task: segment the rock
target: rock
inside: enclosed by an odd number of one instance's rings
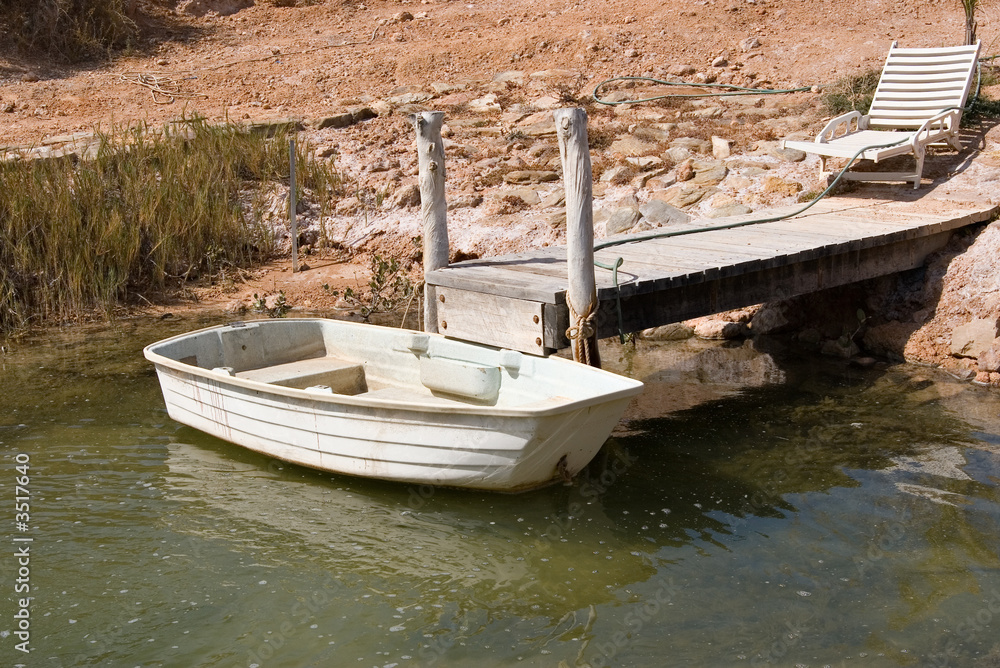
[[[254,0],[181,0],[176,7],[178,13],[199,17],[203,17],[211,11],[221,16],[227,16],[254,5]]]
[[[754,313],[749,326],[754,335],[764,335],[775,334],[790,331],[800,326],[802,311],[790,302],[783,301],[765,303]]]
[[[493,78],[492,82],[503,83],[512,82],[518,84],[524,84],[525,74],[523,71],[506,71],[496,74]]]
[[[686,223],[691,220],[691,216],[678,208],[667,203],[659,199],[654,198],[639,207],[639,211],[643,218],[656,226],[666,226]]]
[[[10,101],[6,101],[1,103],[0,104],[0,113],[13,113],[16,107],[14,103]]]
[[[691,137],[680,137],[671,141],[669,145],[671,149],[678,148],[684,148],[692,152],[705,154],[711,150],[712,146],[710,142],[702,139]]]
[[[538,138],[554,138],[556,135],[556,130],[555,123],[551,120],[547,120],[521,126],[517,129],[527,137]]]
[[[273,118],[254,121],[249,124],[249,130],[254,133],[263,134],[268,137],[272,137],[280,133],[286,134],[290,134],[304,130],[303,125],[300,119],[292,118]]]
[[[678,182],[685,182],[690,180],[695,176],[695,172],[692,159],[687,159],[678,165],[675,171],[675,177]]]
[[[662,158],[651,156],[642,156],[640,157],[630,157],[626,159],[626,162],[640,171],[650,171],[658,168],[662,168],[664,164]]]
[[[724,179],[728,173],[728,169],[723,164],[713,162],[695,161],[692,165],[695,172],[694,176],[691,180],[692,185],[708,186],[717,185]]]
[[[720,107],[707,107],[702,109],[698,109],[688,113],[696,118],[709,119],[714,119],[723,118],[725,111]]]
[[[998,334],[998,321],[994,319],[977,319],[955,328],[952,333],[950,352],[954,356],[976,358],[991,348]]]
[[[845,359],[849,359],[860,354],[860,348],[851,340],[846,337],[842,337],[838,339],[825,341],[820,349],[821,354],[829,356],[839,357]]]
[[[407,85],[398,87],[391,91],[387,99],[390,103],[398,106],[423,102],[433,98],[433,94],[425,90],[421,86],[415,85]]]
[[[560,206],[565,206],[565,190],[561,188],[556,190],[542,198],[540,203],[542,207],[548,208]]]
[[[744,53],[748,52],[753,49],[761,46],[760,38],[753,36],[745,39],[740,42],[740,47]]]
[[[470,86],[464,83],[454,84],[455,83],[438,82],[430,83],[430,88],[435,94],[444,96],[450,94],[467,90]]]
[[[569,79],[578,77],[578,73],[572,70],[564,69],[551,69],[547,70],[537,71],[530,74],[530,79],[541,80]]]
[[[530,104],[533,108],[545,110],[552,110],[564,106],[564,103],[557,97],[550,95],[546,95],[535,100]]]
[[[779,146],[771,149],[768,153],[772,156],[786,162],[802,162],[806,157],[806,153],[797,149],[787,148],[782,148]]]
[[[649,181],[656,177],[666,175],[668,170],[664,168],[654,169],[654,170],[641,173],[632,179],[631,184],[636,190],[638,190],[646,188]]]
[[[995,339],[991,345],[979,355],[977,365],[980,372],[1000,372],[1000,339]]]
[[[775,195],[782,197],[790,197],[802,191],[803,187],[801,183],[794,181],[788,181],[776,176],[766,176],[761,183],[761,193]]]
[[[716,57],[711,63],[712,67],[721,68],[727,67],[729,63],[727,58],[723,56]]]
[[[505,182],[513,184],[534,184],[559,180],[559,175],[555,172],[551,171],[529,170],[516,170],[505,174],[503,178]]]
[[[416,184],[410,184],[397,189],[393,194],[390,200],[390,206],[393,208],[407,208],[421,205],[420,187]]]
[[[637,127],[633,134],[637,138],[645,141],[657,143],[667,141],[669,141],[672,132],[668,129],[657,127]]]
[[[631,207],[622,207],[613,212],[607,222],[606,227],[608,236],[626,232],[634,227],[639,220],[641,215],[638,209]]]
[[[624,136],[614,141],[608,149],[610,153],[626,156],[644,156],[654,152],[656,148],[656,145],[643,141],[635,136]]]
[[[675,76],[685,76],[694,74],[697,71],[695,67],[687,64],[676,64],[669,67],[668,73]]]
[[[721,320],[703,320],[696,322],[694,328],[694,333],[698,338],[714,340],[727,340],[741,338],[746,335],[746,324],[739,322],[733,322]]]
[[[412,21],[414,18],[413,14],[407,11],[402,11],[395,14],[392,18],[393,22],[398,23]]]
[[[342,128],[350,126],[355,122],[353,116],[350,112],[343,112],[343,113],[322,117],[315,120],[315,127],[320,130],[328,128]]]
[[[502,108],[497,101],[497,95],[493,93],[489,93],[483,97],[470,101],[468,105],[469,110],[479,113],[499,112]]]
[[[518,188],[510,191],[507,195],[518,199],[522,202],[524,206],[533,206],[540,203],[540,198],[536,190],[528,188]]]
[[[678,185],[670,188],[659,197],[667,203],[680,208],[690,207],[699,202],[705,197],[716,192],[717,188],[685,185]]]
[[[721,160],[728,159],[731,155],[731,141],[717,136],[712,136],[711,140],[712,144],[712,153],[715,158]]]
[[[449,200],[447,206],[448,210],[453,210],[461,208],[474,208],[480,206],[483,202],[483,196],[476,194],[463,194],[454,197]]]
[[[623,185],[629,181],[633,175],[633,171],[629,166],[621,165],[617,165],[604,171],[600,177],[600,181],[606,183],[610,183],[614,185]]]
[[[652,341],[673,341],[689,339],[695,335],[695,329],[683,323],[673,323],[645,330],[640,333],[640,338]]]
[[[706,213],[706,217],[713,219],[744,215],[752,213],[752,209],[741,203],[735,202],[713,208]]]
[[[677,180],[674,175],[665,173],[653,176],[647,180],[642,187],[655,190],[660,190],[668,188],[676,184]]]
[[[567,214],[564,210],[552,214],[547,217],[546,221],[551,228],[555,230],[565,229],[567,221]]]

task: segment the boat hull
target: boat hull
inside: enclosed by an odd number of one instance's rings
[[[586,466],[603,444],[641,384],[622,377],[622,385],[605,395],[574,400],[546,398],[522,406],[478,405],[474,402],[445,399],[406,401],[366,398],[366,393],[348,397],[243,380],[168,359],[155,353],[155,343],[146,353],[154,362],[168,412],[172,419],[222,439],[278,459],[326,471],[417,484],[425,484],[510,492],[524,491],[570,477]]]

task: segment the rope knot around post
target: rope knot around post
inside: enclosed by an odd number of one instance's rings
[[[582,315],[577,312],[567,296],[567,304],[570,316],[570,327],[566,330],[565,334],[568,340],[572,341],[576,341],[589,339],[596,334],[596,327],[595,323],[596,315],[593,311],[593,305]]]
[[[567,303],[570,319],[570,326],[566,330],[565,334],[572,344],[574,361],[594,366],[599,366],[599,356],[596,346],[596,313],[592,302],[583,314],[578,313],[567,295]]]

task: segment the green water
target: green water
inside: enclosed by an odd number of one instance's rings
[[[753,666],[1000,666],[1000,393],[957,383],[928,370],[902,366],[859,371],[843,364],[743,346],[679,345],[604,352],[607,365],[649,381],[647,391],[594,463],[574,484],[517,496],[461,492],[334,476],[284,464],[203,435],[167,419],[153,369],[140,357],[143,344],[210,322],[192,319],[58,332],[15,344],[0,359],[0,589],[0,666]],[[23,545],[30,545],[29,654],[18,651],[17,555]],[[18,455],[29,460],[30,521],[26,532],[16,530],[15,504]]]

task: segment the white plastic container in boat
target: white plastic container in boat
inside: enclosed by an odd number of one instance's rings
[[[631,397],[642,391],[643,383],[559,358],[542,358],[418,332],[326,319],[276,319],[219,326],[169,338],[146,347],[143,353],[155,366],[169,415],[180,423],[269,456],[326,471],[405,482],[513,492],[526,490],[573,477],[594,457],[622,415]]]

